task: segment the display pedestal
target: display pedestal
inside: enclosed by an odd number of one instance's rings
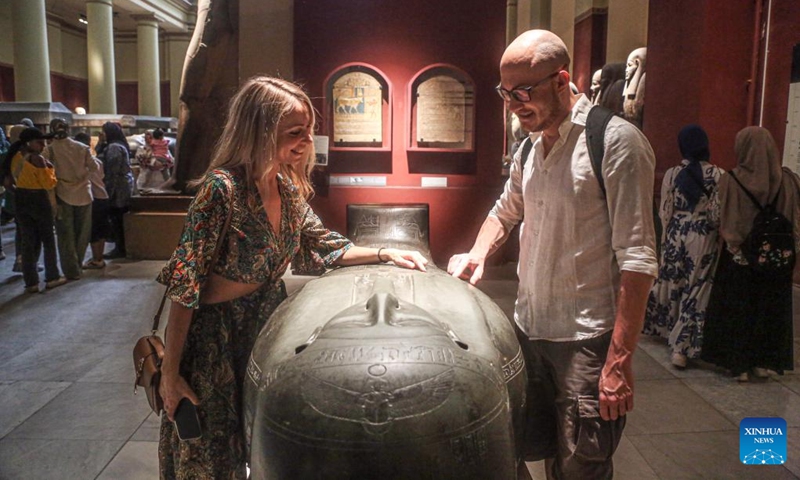
[[[156,195],[152,196],[136,196],[132,198],[130,211],[124,215],[124,231],[126,243],[127,257],[131,259],[148,260],[166,260],[170,257],[178,243],[184,226],[189,205],[192,200],[192,196],[176,195]]]

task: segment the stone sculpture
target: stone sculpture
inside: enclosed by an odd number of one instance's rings
[[[610,63],[603,66],[601,75],[599,97],[598,104],[610,109],[618,114],[622,114],[623,110],[623,93],[625,82],[625,63]]]
[[[222,132],[228,101],[239,85],[238,50],[239,36],[238,32],[239,0],[199,0],[196,25],[185,59],[180,90],[179,131],[177,145],[176,164],[171,178],[163,188],[173,187],[182,190],[186,190],[186,182],[201,177],[208,167],[214,147]]]
[[[643,121],[646,69],[645,71],[646,55],[647,49],[643,47],[632,51],[628,57],[625,77],[626,81],[623,96],[623,106],[624,116],[627,120],[636,125],[641,129]]]
[[[596,105],[599,103],[600,95],[600,85],[601,79],[602,69],[597,69],[594,73],[591,80],[590,91],[590,99],[592,104]]]
[[[404,479],[415,478],[458,479],[516,479],[515,425],[520,425],[527,381],[522,354],[511,323],[499,307],[480,291],[431,265],[428,272],[410,271],[386,264],[340,268],[309,282],[275,311],[255,343],[245,380],[245,429],[250,449],[252,479]],[[379,207],[355,214],[349,229],[358,243],[427,250],[427,228],[413,212]],[[379,244],[368,242],[383,237]]]

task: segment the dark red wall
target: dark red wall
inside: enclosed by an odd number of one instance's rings
[[[117,82],[117,113],[124,114],[139,115],[138,104],[138,82],[132,82]],[[170,107],[170,81],[162,81],[160,85],[161,116],[171,116]]]
[[[755,5],[750,1],[708,0],[676,0],[669,2],[651,0],[649,6],[648,47],[644,130],[655,150],[657,161],[657,179],[656,190],[660,192],[660,180],[665,170],[679,163],[681,158],[677,145],[677,132],[687,123],[697,123],[703,126],[709,134],[712,162],[727,169],[734,166],[733,143],[736,133],[747,124],[748,80],[750,76],[753,40]],[[785,95],[781,102],[786,103]]]
[[[323,111],[324,80],[338,67],[351,62],[365,63],[383,72],[392,87],[392,169],[386,174],[388,187],[374,188],[330,186],[326,197],[319,196],[311,203],[329,227],[341,231],[346,229],[345,211],[347,203],[401,202],[430,204],[432,254],[440,266],[452,254],[469,248],[485,215],[502,188],[501,159],[503,152],[503,105],[492,89],[499,82],[498,65],[504,48],[505,11],[503,2],[488,2],[484,0],[396,0],[377,2],[373,0],[296,0],[295,5],[295,79],[304,84],[319,111]],[[475,104],[476,124],[473,174],[448,174],[448,189],[423,189],[419,187],[421,175],[409,173],[408,136],[408,84],[422,68],[438,63],[450,64],[466,72],[475,83]],[[443,163],[443,154],[414,152],[414,162]],[[343,154],[337,161],[349,161]]]
[[[592,9],[576,22],[574,28],[574,39],[572,56],[573,62],[572,80],[581,92],[589,94],[592,74],[604,65],[606,56],[607,23],[608,19],[607,9]]]
[[[9,102],[14,101],[15,95],[14,72],[13,66],[10,65],[0,64],[0,101]]]
[[[138,114],[138,86],[137,82],[116,82],[116,92],[117,112],[123,114]]]
[[[162,81],[160,85],[160,93],[161,115],[167,117],[172,116],[171,112],[170,91],[170,81]]]
[[[88,80],[76,78],[57,73],[51,73],[51,96],[53,102],[59,102],[63,104],[72,111],[79,106],[88,110],[89,106],[88,97]]]

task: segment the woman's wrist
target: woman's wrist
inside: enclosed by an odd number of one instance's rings
[[[385,263],[387,262],[383,260],[382,255],[382,251],[387,250],[387,249],[383,247],[379,247],[381,248],[378,248],[377,253],[378,262],[381,263]]]

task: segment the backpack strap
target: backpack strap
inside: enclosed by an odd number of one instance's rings
[[[748,197],[757,208],[760,212],[764,208],[758,201],[752,193],[747,189],[744,186],[736,176],[733,171],[728,171],[729,175],[734,179],[741,189],[745,192]],[[773,202],[777,199],[777,193]]]
[[[521,166],[523,170],[526,163],[531,150],[533,145],[531,138],[529,136],[525,138],[520,146],[521,154]]]
[[[585,132],[587,145],[590,156],[593,171],[605,198],[607,196],[604,179],[602,173],[602,164],[604,157],[604,145],[606,128],[611,119],[616,114],[611,110],[603,106],[597,105],[592,107],[587,116]]]

